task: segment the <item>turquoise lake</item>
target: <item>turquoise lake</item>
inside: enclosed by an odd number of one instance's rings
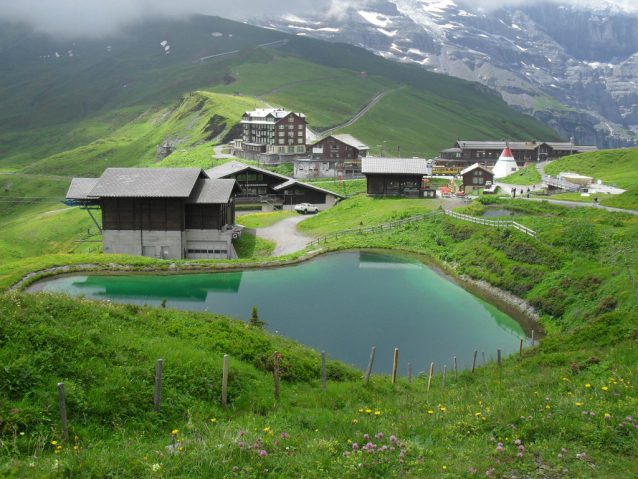
[[[349,251],[324,255],[308,262],[286,267],[238,272],[176,275],[77,275],[60,277],[33,285],[28,291],[60,292],[89,299],[154,306],[159,306],[165,297],[168,308],[219,313],[242,320],[249,319],[253,305],[258,307],[260,318],[268,323],[268,330],[297,340],[319,351],[325,350],[329,356],[364,369],[372,347],[377,347],[373,372],[391,373],[394,348],[399,348],[399,373],[406,376],[408,363],[412,363],[413,374],[428,370],[432,361],[439,372],[445,364],[451,370],[456,355],[459,368],[470,367],[474,350],[478,350],[478,365],[484,350],[488,361],[495,358],[499,348],[506,354],[518,352],[519,338],[527,338],[534,326],[519,317],[518,321],[492,304],[465,289],[423,262],[421,256],[381,251]]]

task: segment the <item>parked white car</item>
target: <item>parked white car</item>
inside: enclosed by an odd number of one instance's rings
[[[302,214],[313,213],[318,213],[318,207],[312,204],[308,203],[304,203],[296,205],[295,204],[295,209],[298,213]]]

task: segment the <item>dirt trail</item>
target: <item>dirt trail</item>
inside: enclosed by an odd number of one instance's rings
[[[270,257],[280,256],[293,253],[304,249],[313,238],[308,237],[298,232],[296,228],[298,223],[312,216],[300,215],[298,216],[288,217],[269,227],[256,229],[245,229],[246,232],[276,243],[276,246]]]

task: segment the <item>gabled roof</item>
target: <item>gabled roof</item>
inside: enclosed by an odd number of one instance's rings
[[[545,144],[549,146],[554,150],[562,151],[573,150],[574,153],[588,151],[596,151],[599,149],[595,146],[583,145],[576,145],[572,143],[568,142],[545,142]]]
[[[185,198],[189,197],[197,180],[201,178],[208,178],[201,168],[107,168],[87,196],[92,197],[166,197]]]
[[[427,175],[427,169],[426,160],[422,158],[400,158],[378,157],[364,157],[362,160],[362,174],[404,174]]]
[[[93,188],[99,179],[97,178],[73,178],[70,186],[66,196],[67,199],[85,200],[94,198],[88,198],[88,194]]]
[[[455,143],[459,148],[466,149],[504,149],[507,145],[514,150],[533,150],[539,145],[532,142],[516,142],[494,141],[472,141],[460,140]]]
[[[249,169],[281,179],[285,181],[289,180],[289,177],[267,170],[257,167],[245,164],[235,160],[232,161],[205,171],[209,178],[214,179],[224,178],[228,176],[242,172]]]
[[[477,163],[474,164],[465,169],[460,172],[460,175],[464,175],[468,173],[477,169],[480,169],[486,172],[488,172],[491,176],[492,172],[492,171],[487,168],[482,166]]]
[[[316,186],[310,183],[300,182],[296,180],[291,179],[286,182],[279,185],[273,187],[273,191],[280,191],[287,188],[292,187],[300,187],[309,189],[317,191],[323,193],[335,196],[343,199],[345,196],[339,194]]]
[[[196,182],[191,194],[186,201],[187,204],[227,204],[233,192],[241,192],[241,188],[237,184],[236,180],[230,179],[198,179]]]
[[[349,134],[339,134],[337,135],[329,135],[327,138],[331,136],[347,145],[355,148],[361,150],[368,150],[371,148],[356,138]]]

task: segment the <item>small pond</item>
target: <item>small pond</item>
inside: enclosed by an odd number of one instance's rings
[[[491,217],[514,216],[520,216],[524,214],[516,211],[500,208],[487,208],[481,217]]]
[[[394,348],[399,348],[400,374],[406,375],[407,363],[412,363],[414,374],[428,369],[431,361],[439,372],[445,363],[451,369],[454,355],[458,357],[459,368],[471,366],[473,351],[478,350],[479,363],[483,349],[488,360],[495,358],[498,347],[506,354],[517,351],[520,337],[528,337],[534,325],[525,323],[524,318],[513,319],[515,312],[507,313],[475,295],[423,262],[423,257],[408,254],[365,250],[323,255],[311,261],[281,268],[222,273],[169,275],[80,275],[64,276],[34,284],[28,291],[61,292],[93,299],[158,307],[166,297],[167,307],[182,310],[208,311],[248,320],[253,306],[259,307],[259,318],[268,322],[268,330],[297,340],[318,350],[326,350],[329,356],[365,369],[372,346],[377,348],[373,372],[391,373]]]

